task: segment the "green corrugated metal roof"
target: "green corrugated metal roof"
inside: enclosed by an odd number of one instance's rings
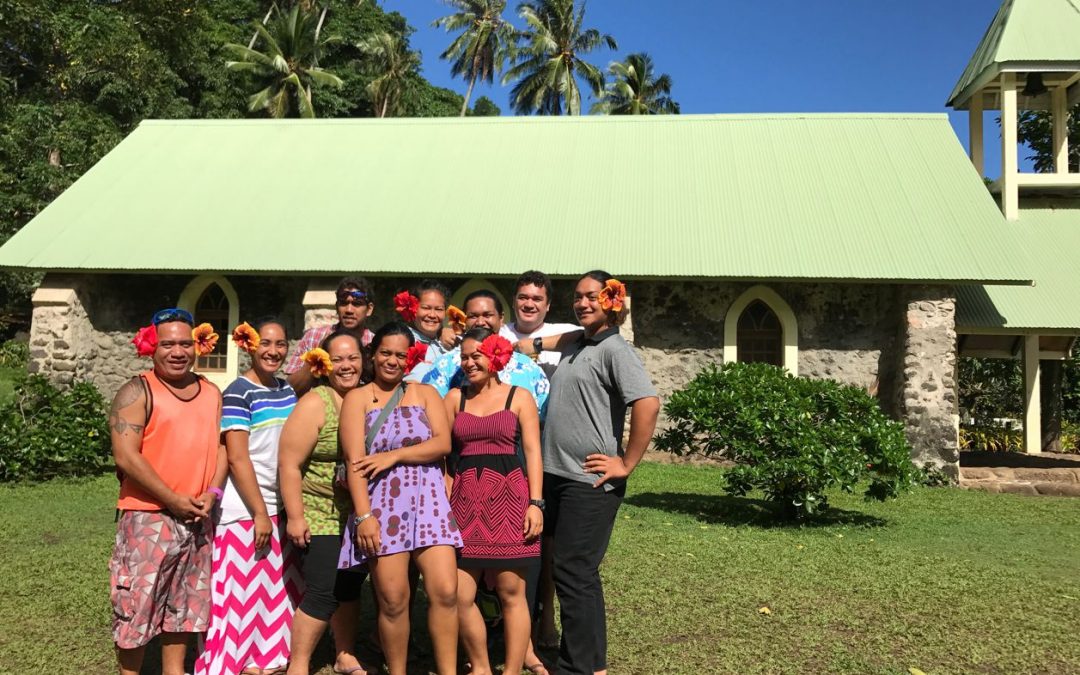
[[[0,249],[0,267],[54,270],[322,273],[515,275],[527,267],[567,276],[599,266],[628,277],[1026,282],[1032,275],[1012,253],[1018,242],[970,164],[945,115],[764,115],[542,118],[182,121],[146,121]]]
[[[995,77],[1005,64],[1045,64],[1049,63],[1080,64],[1080,0],[1004,0],[951,94],[946,105],[964,109],[973,91]]]
[[[956,321],[958,330],[1029,330],[1033,329],[1080,330],[1080,269],[1077,258],[1080,247],[1080,200],[1044,200],[1032,202],[1025,200],[1020,211],[1020,218],[1013,226],[1025,234],[1028,256],[1038,261],[1034,287],[973,286],[959,287]]]

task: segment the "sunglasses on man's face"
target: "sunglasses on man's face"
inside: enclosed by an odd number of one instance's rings
[[[160,310],[153,315],[151,323],[155,326],[164,323],[174,321],[181,321],[193,326],[194,322],[192,314],[186,310],[179,308],[170,308]]]
[[[358,307],[362,307],[367,306],[368,302],[366,293],[359,291],[345,291],[338,294],[337,299],[337,304],[340,306],[352,305]]]

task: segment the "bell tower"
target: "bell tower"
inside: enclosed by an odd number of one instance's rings
[[[1018,220],[1021,197],[1064,193],[1080,197],[1080,170],[1070,171],[1068,131],[1070,110],[1080,103],[1080,0],[1004,0],[988,29],[950,96],[947,105],[955,109],[969,111],[970,149],[971,160],[980,174],[984,174],[984,111],[1001,111],[1001,177],[992,187],[1000,196],[1002,211],[1008,220]],[[1018,119],[1022,111],[1046,111],[1050,113],[1052,128],[1053,171],[1048,173],[1022,173],[1019,169]]]

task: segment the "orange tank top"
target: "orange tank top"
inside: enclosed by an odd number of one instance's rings
[[[157,377],[152,370],[140,375],[147,384],[151,400],[151,413],[143,434],[141,454],[167,486],[178,494],[196,497],[205,492],[215,474],[219,439],[220,393],[216,387],[200,377],[198,394],[189,401],[182,400]],[[130,479],[122,481],[117,509],[126,510],[154,511],[164,510],[165,506]]]

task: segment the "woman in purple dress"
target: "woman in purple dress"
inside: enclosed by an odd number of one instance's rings
[[[480,576],[486,572],[494,574],[496,591],[501,602],[505,634],[505,673],[518,673],[522,670],[531,631],[530,613],[526,599],[526,568],[539,561],[540,551],[539,536],[543,528],[542,467],[538,410],[531,394],[499,381],[498,373],[507,362],[513,349],[509,341],[484,328],[475,328],[462,335],[461,362],[467,385],[459,390],[451,390],[445,398],[446,409],[452,420],[453,451],[450,462],[453,479],[451,504],[464,544],[458,563],[458,607],[460,632],[474,675],[491,675],[485,624],[475,601]]]
[[[455,673],[458,637],[456,551],[462,544],[449,504],[443,470],[444,459],[450,450],[450,429],[439,393],[431,386],[401,381],[409,368],[422,359],[414,348],[414,338],[407,324],[392,321],[376,332],[370,346],[374,363],[373,382],[347,394],[341,408],[339,436],[349,470],[347,479],[355,511],[350,521],[339,564],[344,569],[367,563],[379,606],[378,626],[381,645],[390,675],[405,675],[409,637],[410,561],[414,562],[423,576],[429,606],[428,623],[438,672],[442,675]]]

